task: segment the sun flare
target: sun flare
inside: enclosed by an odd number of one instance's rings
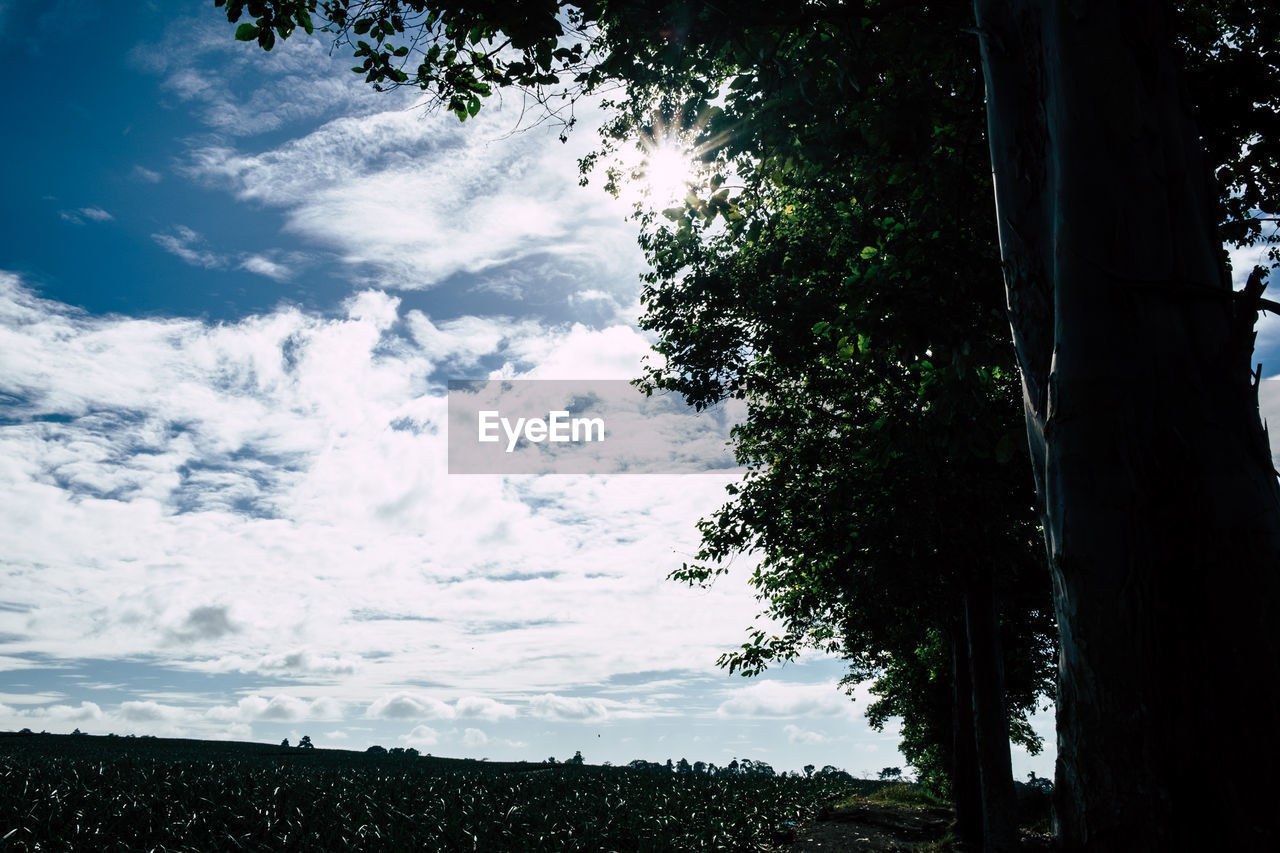
[[[683,199],[688,191],[688,186],[693,178],[692,163],[687,155],[673,145],[663,144],[647,153],[641,165],[641,181],[651,202],[663,206],[673,204]]]

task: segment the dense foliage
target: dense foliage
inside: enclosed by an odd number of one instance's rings
[[[541,101],[620,81],[612,138],[653,145],[674,132],[708,164],[708,183],[649,225],[648,326],[663,335],[653,386],[681,390],[701,404],[736,395],[754,406],[737,448],[753,473],[732,504],[704,526],[703,558],[677,574],[697,583],[718,572],[721,559],[751,549],[765,557],[754,580],[784,632],[761,630],[727,663],[751,671],[811,643],[850,655],[855,678],[876,675],[894,713],[926,713],[946,700],[937,688],[951,645],[953,674],[969,669],[953,652],[967,643],[972,697],[982,779],[1009,774],[993,746],[1008,735],[993,719],[1009,709],[991,624],[1010,629],[1033,690],[1043,684],[1051,619],[1021,570],[1033,548],[1029,504],[1005,466],[1019,442],[1008,422],[1016,382],[996,279],[1005,278],[1060,630],[1058,775],[1074,781],[1063,801],[1072,840],[1109,836],[1123,848],[1153,824],[1184,822],[1198,768],[1220,767],[1219,751],[1199,748],[1191,761],[1160,762],[1221,717],[1218,701],[1186,702],[1185,672],[1210,671],[1221,679],[1211,694],[1275,712],[1273,679],[1255,677],[1279,661],[1265,615],[1274,604],[1280,499],[1246,367],[1263,274],[1233,297],[1221,242],[1276,245],[1280,20],[1261,0],[1105,4],[846,2],[712,4],[695,0],[457,2],[336,0],[322,5],[340,38],[352,38],[370,83],[423,86],[465,120],[496,87],[528,87]],[[306,0],[241,4],[259,19],[240,28],[248,38]],[[1186,623],[1206,626],[1193,636],[1240,637],[1224,668],[1221,642],[1182,642]],[[995,169],[1003,269],[997,272],[988,198]],[[1008,811],[1005,793],[983,790],[984,820]],[[908,737],[941,743],[940,726],[912,727]],[[1231,815],[1235,798],[1223,794],[1211,811]],[[1248,594],[1221,583],[1232,572]]]
[[[532,853],[539,851],[751,851],[782,827],[804,819],[829,800],[880,786],[878,782],[852,780],[845,773],[819,773],[807,778],[743,772],[717,774],[587,766],[503,764],[368,755],[343,751],[260,749],[257,745],[94,738],[86,736],[0,737],[0,848],[7,850],[254,850],[418,850]]]
[[[1040,745],[1026,718],[1051,683],[1053,626],[1028,474],[1017,461],[1023,428],[1014,354],[1008,340],[993,222],[976,41],[965,32],[971,9],[930,10],[933,26],[923,31],[893,28],[900,7],[876,3],[807,9],[804,27],[792,8],[760,2],[738,4],[731,18],[702,3],[562,4],[565,16],[543,30],[530,24],[547,4],[330,2],[318,5],[339,40],[350,40],[370,84],[422,86],[463,120],[480,108],[479,96],[509,86],[526,86],[543,98],[617,80],[627,95],[612,102],[605,147],[678,145],[696,152],[703,165],[702,185],[671,209],[640,213],[651,270],[642,296],[662,360],[646,376],[647,388],[678,391],[699,408],[732,396],[749,402],[749,418],[734,432],[738,458],[750,471],[728,505],[701,525],[704,543],[696,560],[673,576],[703,584],[743,551],[762,555],[752,579],[770,622],[750,629],[750,641],[721,659],[727,668],[753,674],[810,646],[841,654],[851,662],[849,682],[874,682],[873,724],[903,717],[904,752],[924,778],[946,791],[957,725],[973,715],[969,688],[954,685],[952,670],[978,664],[1009,675],[997,728],[1035,752]],[[968,649],[966,601],[985,596],[1003,621],[1004,658],[999,648]],[[296,18],[300,3],[227,4],[228,17],[258,16],[237,33],[245,36]]]

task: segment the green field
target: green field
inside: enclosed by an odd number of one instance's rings
[[[869,792],[882,784],[837,774],[809,778],[748,774],[710,776],[613,767],[481,762],[427,757],[380,756],[337,750],[285,748],[260,744],[77,735],[0,735],[0,851],[213,851],[422,850],[532,853],[544,851],[750,851],[837,797]]]

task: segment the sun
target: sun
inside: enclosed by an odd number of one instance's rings
[[[663,143],[646,152],[639,171],[641,183],[651,203],[660,206],[668,206],[684,199],[693,179],[693,164],[688,154],[671,143]]]
[[[619,180],[615,191],[618,199],[633,208],[664,209],[682,202],[697,179],[693,154],[673,136],[664,139],[641,142],[629,151],[618,152]]]

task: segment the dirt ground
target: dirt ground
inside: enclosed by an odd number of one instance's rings
[[[812,824],[799,828],[791,838],[779,838],[762,853],[865,853],[869,851],[910,851],[914,853],[938,853],[945,851],[963,852],[968,849],[950,840],[947,833],[955,815],[948,808],[860,802],[827,812]],[[1023,833],[1023,850],[1029,853],[1047,853],[1054,848],[1047,834]]]

